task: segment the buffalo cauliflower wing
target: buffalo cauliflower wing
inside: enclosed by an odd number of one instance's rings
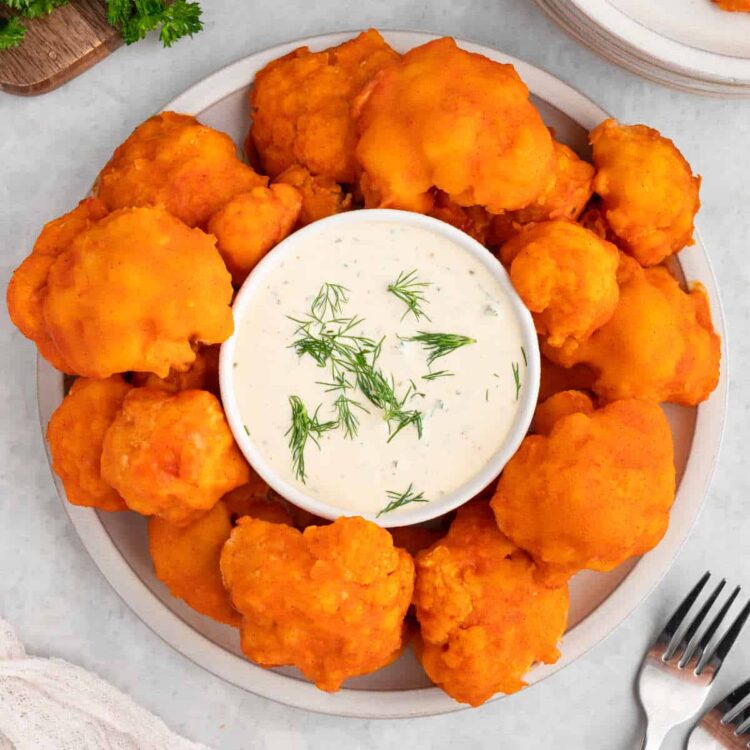
[[[683,291],[674,277],[662,266],[644,269],[629,257],[622,256],[619,272],[620,299],[611,319],[575,349],[565,350],[544,346],[545,355],[566,367],[582,363],[590,367],[597,376],[592,388],[598,395],[607,400],[630,398],[694,405],[706,399],[717,385],[719,377],[721,344],[712,324],[706,292],[697,284],[690,292]]]
[[[238,194],[215,213],[208,223],[208,231],[217,238],[217,247],[224,260],[236,286],[240,286],[249,273],[269,250],[290,234],[296,224],[302,205],[302,198],[297,189],[287,184],[282,183],[264,187],[258,187],[249,192]]]
[[[234,440],[218,399],[207,391],[191,390],[171,394],[160,389],[136,388],[127,395],[119,412],[105,436],[101,461],[102,478],[118,491],[130,509],[144,515],[157,515],[175,525],[187,525],[213,507],[224,494],[248,481],[249,469]]]
[[[127,510],[127,506],[116,490],[103,480],[101,470],[101,459],[104,437],[116,417],[131,386],[120,376],[116,376],[100,380],[80,378],[74,382],[69,392],[52,415],[47,428],[47,434],[53,469],[62,481],[68,501],[75,505],[93,507],[107,511]]]
[[[504,258],[512,258],[510,274],[513,285],[526,306],[533,314],[537,332],[546,337],[547,344],[552,347],[575,346],[586,339],[611,318],[617,305],[619,294],[617,279],[619,253],[616,247],[575,223],[558,220],[535,224],[523,230],[504,245],[502,251]]]
[[[367,207],[389,207],[428,213],[433,205],[433,188],[438,188],[460,206],[482,206],[492,213],[521,209],[537,199],[548,185],[554,168],[552,138],[529,98],[529,92],[512,65],[498,63],[480,55],[459,49],[451,38],[441,38],[410,50],[399,62],[380,71],[355,100],[354,110],[360,137],[355,153],[363,173],[360,183]]]
[[[270,63],[256,75],[250,95],[252,118],[250,137],[265,171],[274,178],[293,165],[301,165],[314,175],[324,175],[339,183],[354,183],[356,176],[354,153],[356,135],[351,114],[352,99],[375,73],[397,60],[399,56],[383,39],[377,31],[371,29],[341,45],[319,52],[311,52],[306,46]]]
[[[259,175],[238,158],[235,145],[228,135],[201,124],[192,116],[171,112],[164,112],[145,120],[116,150],[97,178],[94,191],[110,211],[122,208],[157,205],[162,207],[191,227],[204,227],[212,215],[235,195],[267,184],[267,178]]]
[[[593,149],[593,159],[597,170],[593,190],[601,197],[607,224],[622,247],[644,266],[656,265],[693,242],[694,217],[700,206],[699,196],[700,178],[693,175],[690,166],[672,141],[660,135],[658,131],[642,125],[624,126],[609,118],[593,130],[590,137]]]
[[[233,603],[242,616],[241,647],[250,659],[265,667],[295,665],[322,690],[336,691],[346,679],[374,671],[388,664],[400,653],[403,643],[404,620],[412,595],[414,576],[413,561],[406,551],[394,547],[389,532],[361,518],[340,518],[326,526],[310,526],[303,531],[246,517],[240,519],[222,553],[221,571]]]
[[[231,280],[211,237],[198,229],[191,229],[162,209],[138,208],[117,210],[78,235],[67,250],[58,256],[49,271],[43,305],[44,318],[49,335],[64,359],[76,373],[89,377],[103,377],[132,370],[150,372],[165,377],[171,368],[186,370],[196,358],[193,345],[220,343],[231,335],[233,327],[230,305],[232,294]]]
[[[88,229],[107,214],[106,206],[98,199],[90,197],[80,202],[77,207],[68,213],[46,224],[35,243],[31,253],[14,272],[7,288],[7,306],[11,320],[24,335],[35,343],[41,355],[57,369],[72,375],[75,371],[63,358],[48,333],[44,319],[43,307],[49,271],[59,255],[66,251],[71,243],[79,234]]]
[[[503,243],[525,226],[534,223],[558,219],[577,220],[591,197],[593,188],[594,167],[582,159],[569,147],[555,140],[553,144],[554,152],[554,171],[551,179],[540,197],[524,208],[514,211],[509,211],[493,217],[488,236],[489,244],[495,246]]]
[[[672,435],[665,415],[657,404],[638,400],[617,401],[591,413],[589,401],[581,400],[581,411],[570,413],[570,408],[559,409],[558,421],[544,426],[545,434],[528,436],[504,469],[491,505],[501,531],[533,557],[539,568],[539,578],[548,586],[562,585],[575,573],[584,569],[610,571],[630,557],[646,553],[660,541],[667,529],[675,491]]]
[[[194,361],[187,370],[181,370],[171,369],[166,377],[161,377],[149,372],[134,372],[130,378],[134,386],[158,388],[173,393],[184,390],[206,390],[219,397],[220,392],[219,383],[219,363],[220,345],[215,345],[198,347]]]
[[[293,165],[278,175],[274,182],[278,184],[287,184],[296,188],[301,196],[301,207],[297,221],[299,226],[305,226],[313,222],[351,209],[352,203],[352,193],[346,193],[340,184],[326,175],[314,175],[305,167],[301,165]]]
[[[417,647],[418,656],[429,677],[455,700],[477,706],[498,692],[511,693],[524,687],[523,677],[535,662],[554,663],[559,657],[558,644],[565,630],[569,603],[567,587],[548,589],[535,580],[535,565],[531,558],[501,533],[486,502],[474,501],[460,508],[446,536],[417,555],[414,604],[421,631],[421,642]]]
[[[592,398],[584,392],[576,390],[566,390],[557,393],[538,403],[534,413],[530,431],[535,434],[548,435],[556,423],[566,416],[577,413],[591,415],[595,409]]]

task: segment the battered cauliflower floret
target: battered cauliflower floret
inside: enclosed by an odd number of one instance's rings
[[[588,394],[576,390],[565,390],[557,393],[538,404],[535,411],[530,431],[535,434],[548,435],[556,423],[562,418],[571,414],[580,413],[587,415],[593,414],[595,410],[593,401]]]
[[[631,557],[642,554],[656,546],[666,532],[675,491],[672,436],[667,419],[656,403],[632,400],[614,402],[590,414],[586,404],[582,412],[567,414],[561,409],[559,421],[546,427],[550,433],[528,436],[504,469],[491,505],[499,527],[511,540],[531,554],[539,568],[539,579],[549,586],[563,585],[574,573],[584,569],[609,571]]]
[[[308,169],[301,165],[293,165],[280,174],[273,182],[291,185],[299,191],[302,199],[301,209],[297,220],[299,226],[304,226],[313,222],[351,209],[352,203],[352,195],[344,191],[341,185],[331,178],[325,175],[312,175]]]
[[[259,497],[249,495],[246,488],[252,485],[244,485],[224,496],[212,509],[187,526],[178,526],[158,517],[151,517],[148,524],[149,548],[156,575],[169,589],[172,595],[182,599],[193,609],[222,623],[239,627],[240,617],[233,607],[228,593],[224,587],[220,569],[220,558],[223,546],[229,538],[236,518],[249,515],[273,523],[289,523],[288,515],[284,515],[282,506]],[[267,512],[273,507],[278,508],[281,513]]]
[[[591,390],[596,378],[595,372],[586,365],[582,364],[575,365],[569,368],[565,368],[542,355],[540,359],[541,365],[541,374],[538,401],[543,401],[559,392],[569,390]]]
[[[212,215],[235,195],[267,184],[268,178],[259,175],[238,158],[235,145],[228,135],[201,124],[192,116],[165,111],[144,121],[116,150],[108,163],[98,176],[94,191],[110,211],[121,208],[156,205],[161,206],[190,227],[204,227]]]
[[[414,601],[423,643],[416,650],[429,677],[455,700],[477,706],[499,692],[512,693],[524,687],[523,677],[535,662],[554,663],[559,657],[558,644],[565,630],[569,603],[567,587],[548,589],[535,580],[535,566],[531,558],[499,532],[487,502],[473,501],[460,509],[446,536],[417,556]]]
[[[374,671],[388,664],[399,654],[403,644],[404,620],[413,592],[414,564],[408,553],[394,547],[389,532],[361,518],[340,518],[325,527],[311,526],[300,532],[293,528],[245,517],[239,521],[222,553],[221,571],[235,608],[242,614],[241,648],[249,658],[265,667],[295,665],[322,690],[336,691],[346,679]]]
[[[750,12],[750,0],[713,0],[713,2],[718,4],[721,9],[733,12]]]
[[[100,378],[130,370],[151,372],[165,378],[171,369],[186,370],[196,358],[193,345],[220,343],[231,335],[233,327],[230,305],[232,296],[231,280],[212,238],[198,229],[190,229],[163,209],[138,208],[115,211],[77,236],[68,249],[57,257],[48,274],[43,310],[48,333],[62,356],[74,372],[84,376]]]
[[[493,217],[488,237],[489,245],[499,245],[508,240],[523,227],[533,223],[559,219],[574,221],[578,219],[592,195],[592,183],[594,175],[594,166],[579,158],[574,151],[564,144],[554,141],[554,171],[547,187],[538,199],[524,208]]]
[[[198,347],[195,360],[187,370],[182,371],[171,369],[166,377],[160,377],[152,373],[134,372],[131,379],[133,386],[159,388],[171,393],[186,390],[206,390],[219,397],[220,392],[219,383],[219,363],[220,345]]]
[[[656,265],[693,242],[694,217],[700,206],[699,196],[700,178],[693,176],[690,166],[672,141],[660,135],[658,131],[642,125],[624,126],[609,118],[592,131],[590,138],[593,148],[593,159],[597,170],[593,189],[602,199],[606,221],[622,247],[644,266]]]
[[[292,525],[292,517],[287,505],[271,489],[250,466],[249,468],[249,482],[227,493],[222,500],[234,520],[247,515],[272,523],[280,523]]]
[[[116,490],[103,480],[101,472],[101,459],[104,437],[120,409],[124,399],[131,387],[120,375],[102,380],[79,378],[74,382],[68,394],[52,415],[47,428],[47,433],[53,469],[62,481],[68,501],[75,505],[97,508],[106,511],[117,511],[126,510],[127,506]]]
[[[7,288],[7,306],[11,320],[24,335],[35,343],[41,355],[58,370],[70,374],[74,372],[70,365],[65,361],[49,335],[44,321],[43,306],[49,271],[58,256],[67,250],[73,239],[105,216],[107,211],[103,203],[94,197],[80,202],[77,207],[68,213],[46,224],[35,243],[31,253],[14,272]]]
[[[218,249],[224,260],[236,286],[240,286],[249,273],[268,251],[291,233],[297,221],[302,205],[302,197],[295,187],[285,184],[275,184],[270,187],[258,187],[249,192],[238,194],[213,215],[208,225],[208,231],[216,236]]]
[[[398,63],[382,70],[363,90],[353,104],[360,139],[355,152],[363,173],[360,183],[367,207],[389,207],[429,213],[433,205],[433,188],[441,189],[459,206],[482,206],[492,213],[520,209],[535,201],[549,184],[554,168],[552,138],[529,98],[529,92],[511,65],[501,64],[458,48],[451,38],[442,38],[412,49]]]
[[[395,546],[405,550],[411,555],[414,556],[422,550],[430,546],[440,538],[441,533],[435,529],[429,528],[423,525],[411,525],[407,526],[396,527],[388,529],[392,537]]]
[[[218,399],[207,391],[191,390],[171,394],[159,389],[135,388],[127,395],[121,409],[105,436],[101,461],[102,479],[118,491],[130,509],[145,515],[157,515],[175,525],[187,525],[212,508],[224,494],[249,481],[249,468],[235,443]]]
[[[512,258],[510,274],[513,285],[526,306],[533,314],[537,332],[546,337],[549,347],[575,347],[610,319],[617,305],[619,295],[617,279],[619,253],[616,247],[575,223],[559,220],[535,224],[516,235],[503,246],[502,254],[506,258]]]
[[[545,355],[566,367],[582,362],[594,370],[597,376],[592,389],[605,400],[637,398],[659,402],[666,401],[689,405],[695,405],[706,399],[717,385],[719,377],[721,346],[712,324],[707,296],[701,286],[695,286],[689,293],[682,290],[672,275],[662,266],[644,269],[629,257],[622,257],[619,273],[620,298],[613,317],[574,350],[562,350],[544,346]]]
[[[377,31],[371,29],[337,47],[313,53],[306,46],[270,63],[256,75],[251,92],[252,122],[250,134],[265,172],[274,178],[291,166],[298,164],[305,167],[314,175],[324,175],[339,183],[354,183],[356,176],[354,153],[356,135],[351,114],[351,104],[354,97],[375,73],[397,60],[399,56],[383,39]]]
[[[434,204],[428,215],[454,226],[469,235],[482,244],[486,244],[492,217],[482,206],[471,206],[463,207],[450,200],[446,194],[440,191],[435,191]]]

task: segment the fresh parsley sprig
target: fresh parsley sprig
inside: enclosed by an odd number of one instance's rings
[[[20,20],[16,15],[6,19],[0,19],[0,51],[14,48],[20,45],[24,37],[26,29]]]

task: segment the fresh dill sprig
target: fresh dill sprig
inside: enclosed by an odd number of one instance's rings
[[[420,377],[425,380],[432,381],[441,378],[446,377],[450,377],[455,376],[453,372],[446,370],[439,370],[441,371],[430,372]]]
[[[476,343],[476,339],[457,334],[447,333],[436,333],[419,331],[415,336],[402,338],[401,340],[409,342],[418,342],[422,344],[424,349],[428,352],[427,361],[428,366],[432,364],[436,359],[446,356],[457,349],[470,344]]]
[[[333,283],[325,282],[321,287],[311,305],[311,314],[320,321],[323,321],[326,317],[335,318],[341,314],[344,304],[348,302],[347,288],[342,285]]]
[[[12,16],[6,19],[0,19],[0,51],[14,48],[19,46],[23,40],[26,31],[25,27],[18,16]]]
[[[306,479],[304,451],[309,438],[318,446],[318,440],[324,432],[334,429],[339,425],[337,421],[320,422],[318,418],[319,405],[311,416],[301,399],[293,394],[289,399],[291,410],[291,425],[286,434],[289,438],[289,446],[292,456],[292,461],[296,477],[304,483]]]
[[[393,294],[406,305],[407,309],[403,314],[401,320],[403,320],[409,313],[413,314],[417,321],[423,317],[429,321],[429,317],[422,308],[422,305],[427,303],[423,290],[430,285],[429,282],[422,282],[417,279],[417,270],[413,269],[412,271],[400,273],[395,282],[388,285],[387,290]]]
[[[525,350],[523,346],[520,347],[524,363],[524,366],[528,366],[527,356]]]
[[[512,370],[514,379],[515,387],[515,400],[518,401],[521,389],[520,370],[519,363],[513,361],[512,366]]]
[[[357,436],[359,420],[352,410],[352,406],[366,412],[367,411],[360,403],[350,399],[342,393],[333,404],[337,414],[337,425],[342,428],[346,437],[352,439]]]
[[[377,513],[376,518],[381,516],[382,514],[387,513],[412,503],[419,503],[430,502],[425,499],[422,492],[415,494],[413,490],[413,486],[411,483],[405,492],[387,491],[386,494],[391,501]]]

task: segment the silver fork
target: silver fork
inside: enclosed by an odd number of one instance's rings
[[[638,686],[640,701],[647,718],[647,730],[641,750],[658,750],[671,729],[695,715],[703,704],[710,690],[711,685],[750,614],[750,601],[746,604],[715,646],[709,647],[740,591],[740,586],[736,587],[702,634],[698,632],[726,584],[726,579],[721,580],[692,619],[687,617],[711,576],[707,571],[678,607],[646,655],[640,670]]]
[[[688,741],[688,748],[694,750],[730,750],[750,747],[750,680],[737,687],[704,715],[698,725],[693,730]]]

